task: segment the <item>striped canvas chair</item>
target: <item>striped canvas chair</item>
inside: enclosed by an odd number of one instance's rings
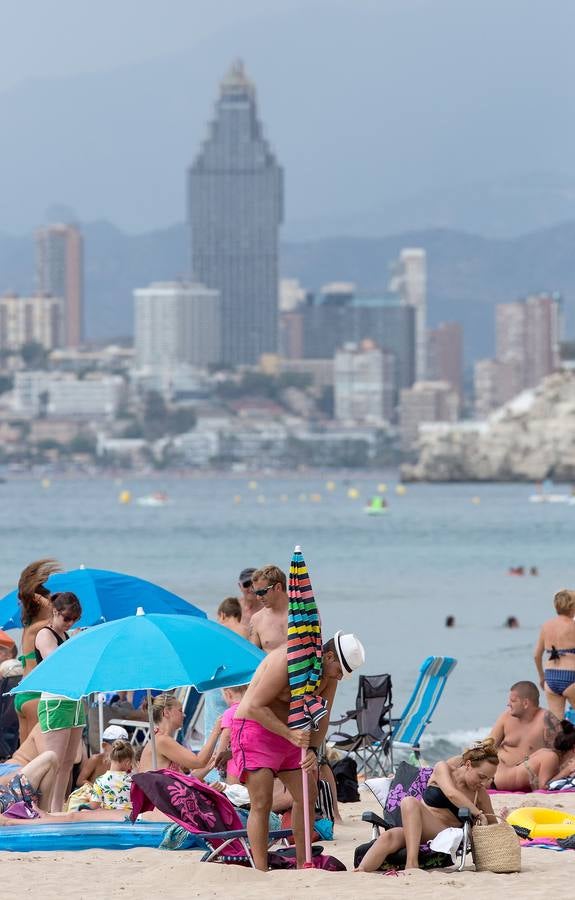
[[[457,664],[457,660],[449,657],[439,657],[429,656],[421,666],[417,682],[414,689],[400,718],[392,720],[391,756],[395,747],[404,748],[411,748],[417,760],[420,760],[420,740],[426,727],[430,722],[445,687],[447,679]]]

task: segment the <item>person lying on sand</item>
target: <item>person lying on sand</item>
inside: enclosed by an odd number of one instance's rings
[[[0,778],[0,813],[4,813],[11,806],[16,803],[36,803],[42,809],[50,809],[53,787],[58,765],[58,760],[54,751],[46,751],[24,766],[17,771],[5,775]]]
[[[498,750],[499,762],[493,785],[496,789],[505,791],[530,790],[530,776],[525,762],[538,750],[542,748],[553,749],[555,739],[560,730],[560,721],[550,711],[539,707],[539,690],[532,681],[520,681],[511,686],[509,695],[508,708],[498,719],[490,734]]]
[[[154,698],[152,708],[157,756],[157,769],[170,769],[181,772],[193,770],[194,776],[201,778],[214,767],[213,753],[221,730],[219,718],[216,722],[211,734],[205,744],[197,754],[177,742],[174,736],[182,727],[183,719],[182,703],[173,695],[165,693]],[[140,773],[153,770],[151,741],[144,746],[138,769]]]
[[[379,868],[389,855],[403,848],[407,850],[406,869],[419,868],[419,849],[421,844],[431,840],[446,828],[462,826],[457,816],[458,808],[467,807],[478,823],[487,825],[489,816],[495,815],[486,789],[491,784],[498,762],[498,756],[492,738],[464,751],[461,756],[437,763],[431,775],[426,789],[421,800],[411,797],[404,797],[400,804],[402,826],[389,829],[376,840],[364,857],[356,871],[373,872]]]
[[[542,789],[548,789],[550,783],[567,778],[575,774],[575,726],[567,720],[563,720],[554,741],[553,748],[542,748],[536,751],[507,774],[508,779],[515,778],[513,790],[526,792]]]

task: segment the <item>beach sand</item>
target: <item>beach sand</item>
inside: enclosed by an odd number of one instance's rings
[[[377,808],[364,794],[360,803],[343,805],[344,824],[336,829],[337,839],[324,845],[327,852],[341,859],[350,870],[345,873],[331,873],[314,870],[262,873],[240,867],[200,863],[198,851],[163,851],[152,849],[129,851],[89,851],[46,853],[0,853],[0,883],[3,898],[58,898],[62,900],[126,898],[207,898],[222,897],[261,900],[292,898],[305,890],[317,900],[337,900],[375,891],[377,896],[430,898],[459,897],[473,894],[474,900],[492,900],[494,891],[504,891],[507,898],[535,898],[562,894],[571,889],[575,851],[554,852],[537,848],[522,848],[522,873],[510,875],[476,873],[470,860],[465,871],[444,870],[393,875],[352,873],[355,846],[370,840],[370,826],[360,821],[362,811]],[[575,813],[575,793],[552,796],[536,794],[494,796],[494,807],[549,806]]]

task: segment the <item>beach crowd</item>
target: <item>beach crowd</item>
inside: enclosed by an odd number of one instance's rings
[[[254,865],[260,870],[268,869],[268,835],[274,815],[283,815],[293,829],[298,866],[305,864],[304,803],[308,803],[311,822],[341,821],[337,801],[337,787],[326,751],[330,714],[340,680],[351,677],[366,661],[362,644],[354,634],[338,631],[323,645],[322,670],[316,693],[326,711],[315,730],[289,728],[290,694],[288,671],[288,593],[285,573],[275,565],[243,568],[238,579],[238,596],[225,597],[217,610],[218,623],[259,647],[265,654],[250,683],[205,694],[204,743],[194,751],[181,740],[185,714],[180,692],[156,693],[152,700],[155,753],[150,740],[137,748],[131,721],[142,723],[148,716],[145,691],[125,692],[108,697],[107,717],[123,722],[105,726],[97,746],[86,741],[86,703],[46,693],[16,693],[13,703],[20,738],[0,767],[0,824],[34,824],[125,819],[132,814],[132,775],[159,770],[194,776],[248,809],[247,829]],[[406,848],[406,869],[419,867],[419,847],[444,829],[460,825],[458,810],[465,806],[479,825],[495,820],[489,791],[524,791],[575,788],[575,726],[565,718],[566,704],[575,707],[575,591],[561,590],[554,597],[555,615],[543,624],[533,654],[538,683],[525,679],[510,686],[508,704],[485,740],[449,759],[436,764],[421,798],[405,797],[401,803],[401,826],[389,829],[376,840],[358,865],[358,871],[376,871],[393,852]],[[51,593],[45,582],[61,567],[52,559],[33,561],[20,575],[18,590],[23,630],[19,649],[7,632],[0,632],[0,680],[26,675],[73,636],[82,613],[80,599],[71,592]],[[166,814],[156,811],[152,816],[170,821]]]

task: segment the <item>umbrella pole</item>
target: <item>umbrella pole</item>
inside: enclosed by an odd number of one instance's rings
[[[302,768],[303,815],[304,821],[305,857],[304,868],[312,868],[311,833],[311,829],[309,803],[309,789],[308,774],[306,770]],[[303,763],[307,754],[307,749],[301,748],[301,762]]]
[[[104,729],[104,711],[103,707],[104,701],[104,694],[100,692],[97,696],[98,704],[98,713],[99,733],[100,749],[101,747]]]
[[[148,718],[150,733],[150,737],[152,748],[152,767],[155,771],[157,768],[157,755],[153,715],[152,698],[151,689],[147,689],[147,698]]]

